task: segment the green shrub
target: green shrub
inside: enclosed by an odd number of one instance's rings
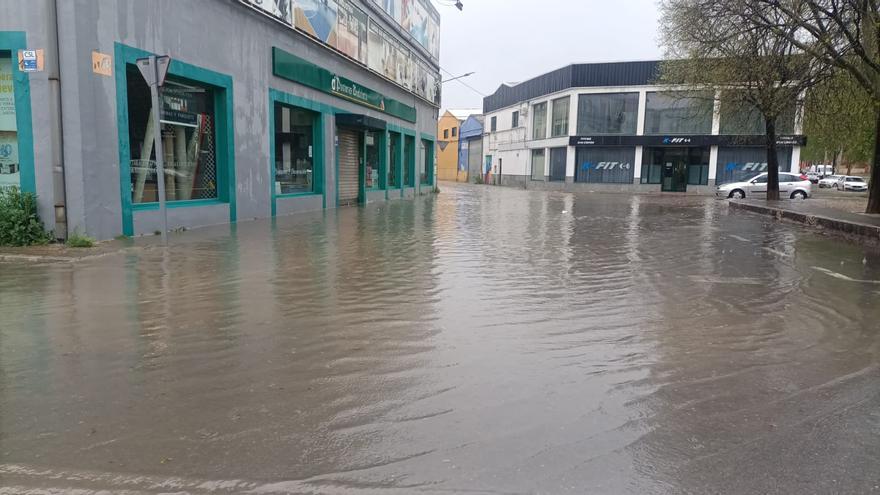
[[[35,194],[28,192],[23,193],[16,187],[0,188],[0,246],[18,246],[43,245],[51,242],[51,235],[47,233],[44,226],[37,213],[37,203]]]
[[[95,242],[93,238],[74,232],[67,238],[66,243],[67,247],[78,248],[89,248],[94,246]]]

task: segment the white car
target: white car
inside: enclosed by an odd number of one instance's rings
[[[852,176],[841,176],[834,185],[834,188],[843,191],[864,192],[868,190],[868,185],[862,177]]]
[[[817,182],[820,188],[830,188],[834,187],[834,184],[838,182],[838,180],[845,176],[839,175],[832,175],[821,179]]]
[[[768,178],[768,173],[762,173],[746,181],[723,184],[716,188],[716,197],[737,199],[748,198],[766,198]],[[812,196],[812,184],[806,176],[787,173],[779,173],[780,197],[787,197],[793,199],[805,199]]]

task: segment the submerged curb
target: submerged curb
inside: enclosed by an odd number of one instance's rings
[[[835,231],[865,241],[873,243],[880,243],[880,226],[832,217],[824,215],[752,203],[741,201],[728,201],[729,208],[772,216],[779,220],[786,220]]]

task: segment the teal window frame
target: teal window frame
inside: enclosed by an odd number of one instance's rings
[[[327,208],[325,176],[326,178],[325,129],[326,123],[337,113],[343,111],[329,105],[299,97],[286,92],[271,88],[269,88],[269,108],[272,109],[268,118],[270,147],[268,164],[271,211],[271,217],[277,216],[277,200],[282,199],[322,196],[322,208]],[[274,181],[275,167],[275,128],[274,111],[275,103],[279,103],[313,112],[319,115],[315,126],[314,145],[314,165],[320,176],[320,180],[315,179],[315,191],[279,195],[275,193]],[[338,154],[335,152],[337,165],[338,170]],[[336,178],[338,192],[338,172]]]
[[[414,132],[408,133],[404,132],[404,150],[406,149],[407,142],[411,142],[410,152],[408,155],[404,152],[405,156],[405,161],[404,166],[409,172],[409,180],[404,182],[404,187],[414,188],[416,184],[416,179],[417,143],[416,135]]]
[[[434,170],[435,166],[434,162],[436,137],[430,135],[422,134],[421,138],[425,148],[426,172],[426,181],[419,181],[421,185],[433,186],[434,182]]]
[[[36,185],[33,128],[29,75],[19,70],[17,59],[19,50],[27,49],[26,33],[18,31],[0,31],[0,50],[10,52],[12,70],[14,99],[16,116],[16,132],[20,172],[20,179],[19,186],[21,191],[36,194]]]
[[[272,183],[273,201],[278,198],[289,198],[313,196],[323,196],[325,192],[324,176],[325,178],[324,147],[324,113],[280,100],[270,100],[270,109],[272,113],[270,120],[270,179]],[[313,159],[312,163],[313,169],[313,190],[294,193],[279,194],[275,192],[274,181],[276,171],[276,143],[275,113],[276,103],[295,109],[303,110],[313,114],[314,118],[312,123],[313,129],[312,135]]]
[[[362,155],[364,160],[366,160],[366,148],[367,150],[366,135],[367,132],[373,133],[377,141],[374,145],[378,148],[379,162],[379,171],[378,175],[379,179],[378,184],[372,187],[366,187],[366,175],[362,179],[363,188],[366,192],[387,191],[387,177],[388,155],[387,150],[388,148],[387,131],[382,131],[375,129],[362,129],[358,132],[361,132],[363,139]],[[366,165],[362,164],[364,175],[366,172]]]
[[[215,135],[218,184],[218,198],[199,200],[173,201],[167,203],[167,208],[186,208],[224,204],[228,205],[230,223],[235,223],[237,218],[236,203],[236,196],[233,100],[233,81],[231,76],[172,59],[168,73],[173,76],[211,87],[214,91]],[[114,65],[116,88],[117,121],[119,149],[120,189],[123,219],[123,234],[134,235],[134,212],[159,209],[158,203],[148,203],[132,204],[131,191],[129,119],[126,67],[135,64],[137,59],[154,55],[150,52],[116,42],[114,49],[115,58]]]
[[[416,183],[415,174],[416,176],[416,133],[414,130],[402,127],[392,124],[388,124],[388,134],[394,133],[400,136],[399,163],[398,173],[400,186],[389,190],[394,191],[400,190],[401,197],[403,197],[405,188],[414,188]],[[407,140],[411,140],[412,145],[408,156],[406,152],[406,146]],[[405,180],[406,171],[410,172],[409,181]]]

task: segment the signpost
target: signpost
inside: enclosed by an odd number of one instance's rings
[[[163,244],[167,245],[167,235],[168,229],[165,184],[164,157],[161,128],[162,114],[162,108],[160,104],[160,90],[164,83],[171,60],[169,56],[158,56],[152,55],[147,58],[139,59],[135,62],[151,91],[153,123],[156,130],[154,139],[158,196],[163,225],[161,233]]]

